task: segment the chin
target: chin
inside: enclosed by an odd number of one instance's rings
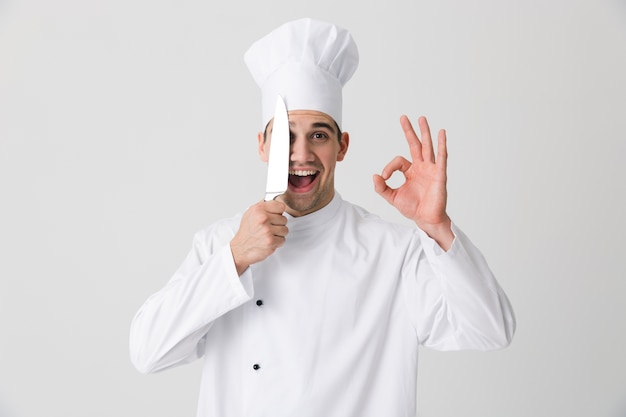
[[[300,215],[308,214],[316,211],[327,205],[332,199],[332,195],[328,196],[324,193],[314,193],[310,192],[301,194],[288,191],[283,197],[283,201],[292,211],[300,213]]]

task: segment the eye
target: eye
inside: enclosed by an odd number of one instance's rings
[[[329,137],[328,136],[326,133],[322,132],[315,132],[314,134],[313,132],[312,138],[315,140],[325,140]]]

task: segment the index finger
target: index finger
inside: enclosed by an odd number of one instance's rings
[[[285,211],[286,205],[282,202],[278,200],[268,200],[270,201],[265,201],[263,202],[265,211],[271,213],[277,214],[281,214]]]
[[[409,119],[406,115],[402,115],[400,119],[401,126],[403,130],[406,139],[409,146],[410,153],[412,160],[423,161],[422,152],[422,144],[419,139]]]

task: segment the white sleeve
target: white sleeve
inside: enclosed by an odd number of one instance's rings
[[[130,354],[132,363],[141,372],[146,373],[159,371],[174,366],[190,362],[201,357],[204,349],[204,339],[214,320],[231,310],[250,300],[253,295],[252,281],[249,269],[240,277],[236,270],[229,243],[211,252],[196,234],[192,250],[166,286],[149,298],[138,311],[132,321],[130,335]]]
[[[418,230],[419,239],[413,240],[414,247],[409,248],[408,261],[403,272],[405,284],[407,288],[407,302],[410,307],[418,338],[422,345],[438,350],[451,350],[472,349],[485,351],[499,349],[510,345],[515,329],[515,318],[510,302],[495,278],[483,256],[467,237],[453,224],[455,239],[450,249],[446,253],[424,231]]]

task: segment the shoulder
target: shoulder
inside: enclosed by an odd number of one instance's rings
[[[221,247],[230,241],[237,231],[239,227],[241,219],[241,214],[236,215],[231,217],[218,220],[204,228],[196,232],[194,236],[194,245],[203,246],[211,252],[216,248]]]
[[[360,206],[344,200],[342,203],[342,210],[346,223],[351,223],[359,230],[375,236],[386,236],[400,238],[412,238],[417,232],[418,228],[388,221]]]

